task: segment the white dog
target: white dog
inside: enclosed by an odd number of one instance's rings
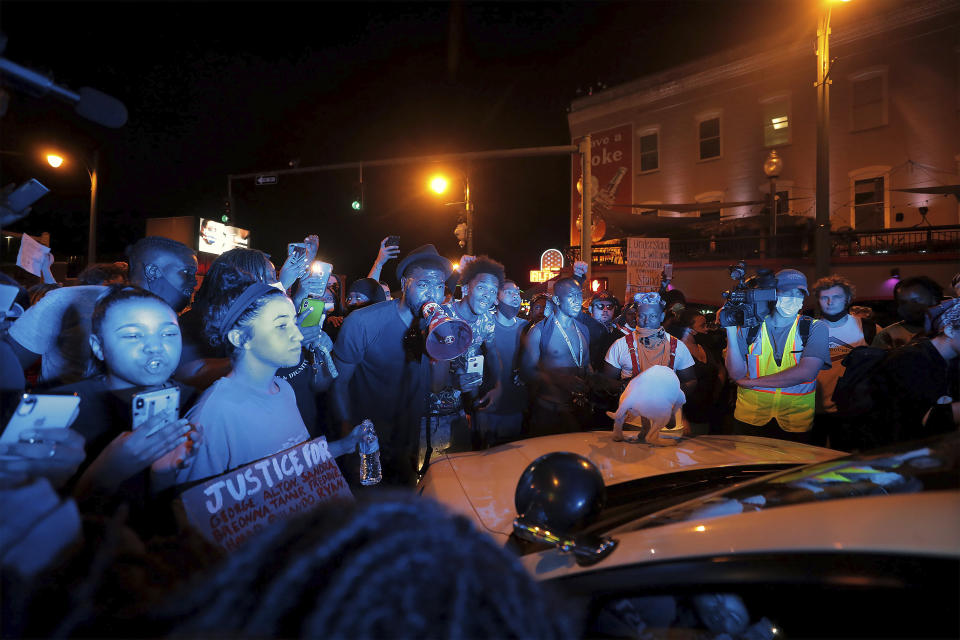
[[[642,435],[647,443],[659,443],[660,431],[674,421],[686,399],[675,372],[670,368],[660,365],[651,367],[632,379],[620,397],[617,411],[614,417],[613,438],[616,442],[623,440],[623,426],[625,422],[646,428],[646,433]]]

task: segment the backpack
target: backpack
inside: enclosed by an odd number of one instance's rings
[[[874,399],[873,395],[875,376],[881,365],[894,350],[865,346],[858,346],[851,350],[843,359],[842,364],[845,368],[844,374],[839,379],[832,395],[832,400],[836,405],[838,414],[842,416],[853,417],[866,415],[874,409]]]

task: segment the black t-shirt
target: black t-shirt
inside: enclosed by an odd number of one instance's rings
[[[70,428],[84,436],[87,457],[80,471],[86,468],[117,435],[130,429],[132,416],[132,397],[145,389],[141,386],[118,390],[107,389],[106,376],[100,375],[52,389],[48,393],[57,394],[68,394],[77,393],[81,398],[78,416]],[[195,400],[195,392],[193,388],[174,381],[170,382],[180,388],[180,406],[179,415],[183,416]]]
[[[356,425],[366,418],[371,419],[380,438],[382,455],[387,457],[404,456],[417,448],[420,418],[424,415],[430,376],[429,361],[422,351],[423,338],[417,332],[416,326],[408,328],[400,316],[396,301],[385,301],[356,310],[347,316],[338,334],[333,354],[337,365],[354,365],[355,369],[349,383],[349,421]]]
[[[949,404],[938,404],[938,399],[949,398],[953,401],[960,401],[960,360],[946,361],[928,338],[917,343],[901,347],[892,352],[878,367],[872,389],[874,404],[872,431],[876,434],[876,446],[917,439],[954,429]],[[929,410],[931,414],[924,425],[924,419]]]

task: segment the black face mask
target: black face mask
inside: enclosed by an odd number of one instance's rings
[[[513,307],[504,303],[498,304],[498,309],[501,314],[508,319],[512,319],[517,316],[520,310],[520,306]]]
[[[848,307],[845,307],[841,312],[834,314],[828,314],[821,311],[821,317],[830,322],[835,322],[843,318],[848,312]]]
[[[899,316],[907,325],[923,325],[925,314],[927,310],[927,306],[921,303],[911,302],[906,302],[898,305],[897,311]]]

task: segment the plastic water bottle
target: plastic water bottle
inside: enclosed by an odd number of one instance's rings
[[[365,486],[375,485],[381,482],[382,476],[378,438],[373,424],[369,419],[365,419],[362,424],[359,447],[360,451],[360,462],[361,484]]]

